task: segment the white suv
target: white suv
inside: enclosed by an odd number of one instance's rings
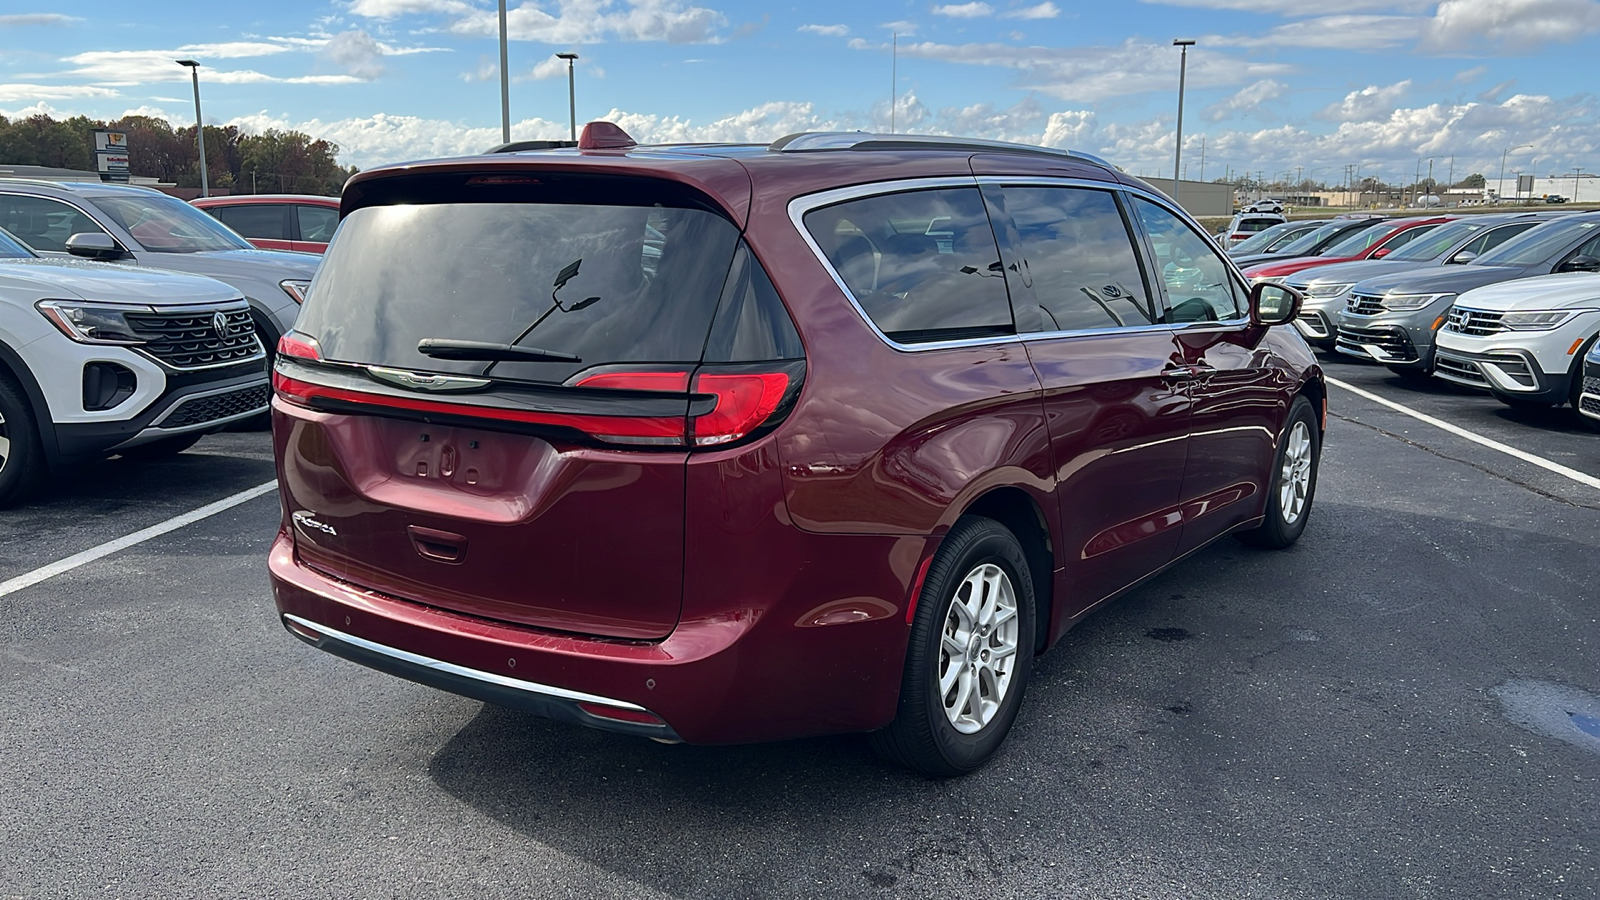
[[[112,453],[148,457],[179,452],[223,425],[264,412],[270,398],[263,351],[247,303],[237,290],[211,278],[153,269],[131,269],[110,264],[40,258],[0,229],[0,507],[19,501],[51,472],[71,463]]]
[[[1449,381],[1485,389],[1507,404],[1518,407],[1540,407],[1570,403],[1577,409],[1582,386],[1582,360],[1600,332],[1600,272],[1568,272],[1499,283],[1465,292],[1448,311],[1446,321],[1436,338],[1436,376]]]

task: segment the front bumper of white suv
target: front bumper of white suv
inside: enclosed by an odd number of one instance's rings
[[[1490,391],[1498,397],[1536,403],[1564,404],[1574,396],[1573,382],[1582,377],[1582,354],[1600,328],[1600,311],[1586,311],[1573,316],[1557,328],[1539,331],[1505,330],[1499,322],[1503,312],[1471,310],[1455,307],[1450,310],[1450,320],[1436,335],[1435,375],[1447,381]]]

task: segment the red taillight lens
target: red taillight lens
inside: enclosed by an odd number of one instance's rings
[[[674,392],[682,393],[688,391],[689,375],[687,371],[681,372],[607,372],[588,376],[576,382],[576,386],[582,387]]]
[[[277,346],[277,353],[280,355],[317,361],[321,359],[319,345],[315,339],[293,332],[281,336]]]
[[[760,373],[700,374],[694,380],[694,392],[716,395],[717,401],[715,409],[694,419],[692,443],[697,446],[708,446],[731,442],[744,437],[767,420],[782,402],[789,383],[789,376],[781,372]]]

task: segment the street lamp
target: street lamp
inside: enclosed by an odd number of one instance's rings
[[[568,65],[569,83],[569,119],[571,140],[577,141],[575,106],[575,86],[574,63],[580,56],[574,52],[564,52],[556,54],[558,58],[566,60]]]
[[[201,197],[209,197],[207,165],[203,134],[203,122],[201,112],[200,94],[198,84],[198,61],[187,60],[174,60],[178,65],[190,68],[192,77],[196,114],[198,147],[201,179]]]
[[[502,119],[502,143],[510,144],[509,86],[507,6],[506,0],[499,0],[498,8],[499,26],[499,42]]]
[[[1180,66],[1180,81],[1178,103],[1173,193],[1174,204],[1180,204],[1180,190],[1183,120],[1183,110],[1186,74],[1187,49],[1197,43],[1192,39],[1173,39],[1173,46],[1179,46],[1181,51]]]
[[[1509,153],[1517,150],[1530,148],[1534,145],[1528,144],[1512,147],[1508,147],[1503,150],[1500,172],[1497,191],[1497,202],[1503,201],[1503,191],[1504,173],[1506,158]]]

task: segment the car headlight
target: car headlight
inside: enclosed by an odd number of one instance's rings
[[[1513,312],[1501,317],[1501,324],[1508,329],[1533,331],[1540,330],[1552,330],[1562,325],[1579,314],[1594,311],[1589,309]]]
[[[1412,294],[1386,295],[1382,302],[1385,309],[1391,311],[1405,311],[1420,310],[1446,298],[1453,299],[1456,295],[1452,293],[1436,293],[1432,294]]]
[[[90,344],[135,345],[147,342],[135,330],[126,317],[128,313],[151,312],[150,308],[139,306],[123,306],[82,301],[46,300],[37,304],[38,310],[67,337],[77,342]]]
[[[298,304],[303,305],[308,295],[311,282],[307,280],[285,280],[280,282],[280,287]]]
[[[1353,283],[1313,283],[1302,289],[1306,299],[1323,299],[1334,298],[1348,293],[1353,286]]]

